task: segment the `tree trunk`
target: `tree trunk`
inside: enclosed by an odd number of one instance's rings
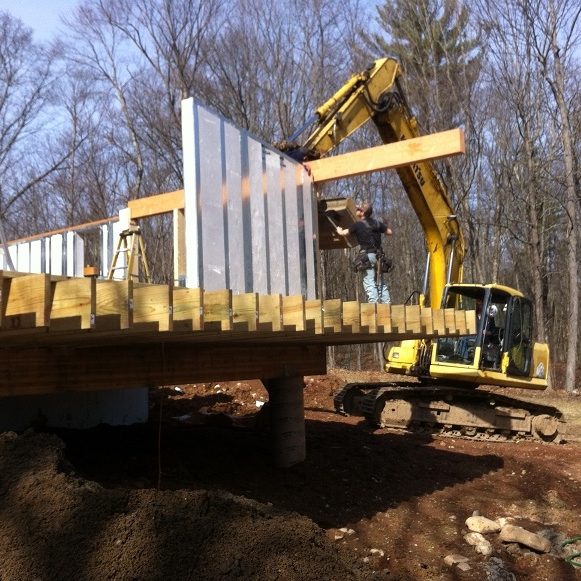
[[[577,244],[577,205],[576,186],[574,172],[574,155],[568,108],[565,99],[565,83],[563,65],[560,55],[560,48],[558,44],[556,20],[553,2],[549,6],[552,33],[551,46],[554,62],[554,80],[549,82],[553,91],[561,119],[561,130],[560,137],[563,148],[563,160],[565,168],[566,202],[566,208],[568,220],[567,237],[567,257],[569,288],[569,319],[565,384],[564,388],[568,392],[574,391],[576,386],[576,376],[578,344],[579,295],[578,280]]]

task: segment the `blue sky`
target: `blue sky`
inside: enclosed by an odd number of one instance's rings
[[[5,11],[22,20],[24,24],[34,29],[34,35],[37,40],[45,41],[50,40],[57,34],[60,24],[60,14],[68,15],[79,2],[79,0],[0,0],[0,10]]]

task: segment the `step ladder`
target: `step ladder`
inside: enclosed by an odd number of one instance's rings
[[[141,231],[138,225],[132,223],[129,228],[121,232],[119,236],[119,241],[112,260],[108,275],[108,280],[114,280],[115,271],[120,270],[124,271],[123,279],[135,278],[139,281],[149,283],[150,281],[150,274],[145,252],[144,244]],[[125,259],[124,264],[118,265],[119,256],[124,256]],[[137,266],[137,274],[134,274],[135,262],[136,256],[138,261]],[[138,273],[143,271],[143,277]]]

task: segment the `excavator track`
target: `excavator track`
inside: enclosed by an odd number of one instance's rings
[[[335,408],[338,413],[363,416],[374,426],[418,433],[427,433],[472,440],[506,441],[531,440],[556,443],[562,442],[560,427],[563,422],[561,412],[555,408],[505,396],[487,391],[452,387],[425,387],[415,383],[394,383],[354,383],[346,385],[334,398]]]
[[[354,415],[359,416],[363,415],[361,408],[362,402],[372,389],[384,386],[393,385],[386,383],[369,384],[363,383],[347,383],[334,397],[334,403],[335,411],[341,415],[348,416]]]

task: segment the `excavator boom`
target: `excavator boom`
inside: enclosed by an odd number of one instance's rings
[[[418,377],[418,384],[349,384],[335,398],[336,410],[341,413],[362,415],[377,426],[407,429],[432,427],[441,432],[496,439],[522,437],[553,441],[558,439],[560,413],[556,410],[477,392],[473,388],[483,385],[539,390],[547,387],[549,356],[547,345],[533,343],[533,304],[517,290],[499,284],[467,284],[462,281],[465,243],[460,225],[445,188],[431,162],[421,162],[396,170],[424,231],[428,255],[424,288],[419,294],[421,305],[476,312],[479,322],[477,335],[470,337],[447,337],[406,341],[384,352],[386,372]],[[316,126],[299,150],[305,159],[317,159],[329,153],[369,120],[373,121],[384,145],[419,137],[418,124],[407,103],[399,81],[401,70],[395,59],[384,58],[354,76],[315,112]]]
[[[355,75],[324,104],[316,110],[316,126],[301,148],[306,154],[307,159],[317,159],[327,154],[368,121],[374,122],[383,143],[387,144],[419,137],[416,118],[412,115],[399,82],[401,71],[399,64],[392,57],[378,60],[363,72]],[[465,252],[463,234],[449,198],[432,164],[428,162],[422,162],[396,170],[423,229],[428,251],[428,285],[421,294],[421,301],[439,307],[443,296],[444,286],[447,282],[460,282],[462,278],[462,266]]]

